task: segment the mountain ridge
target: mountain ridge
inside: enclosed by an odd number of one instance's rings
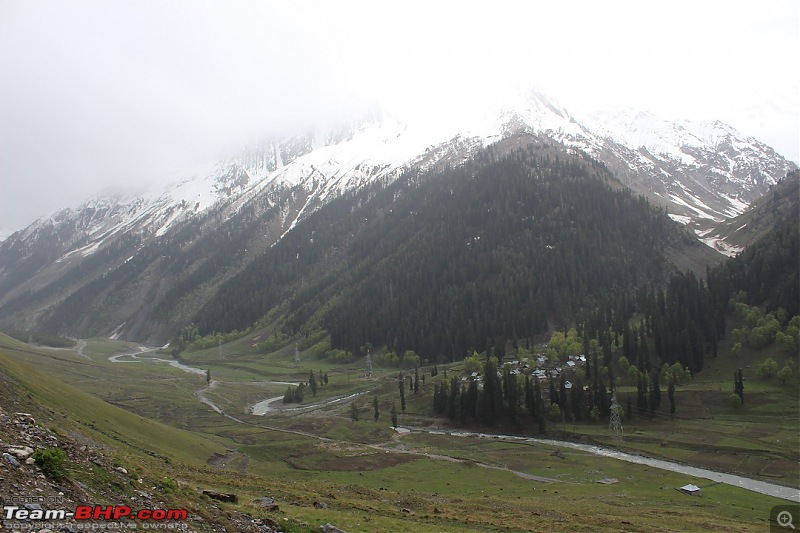
[[[569,147],[582,150],[604,162],[628,185],[657,203],[670,206],[678,222],[714,221],[741,214],[747,206],[796,166],[766,145],[721,122],[665,121],[647,112],[628,109],[584,115],[578,119],[554,99],[536,90],[530,90],[508,100],[461,129],[405,123],[383,111],[371,109],[358,119],[323,130],[308,129],[302,133],[279,140],[273,137],[247,144],[239,152],[213,164],[206,164],[186,173],[184,178],[149,190],[144,194],[125,197],[121,205],[152,204],[149,209],[167,211],[189,207],[207,209],[230,198],[255,194],[278,181],[290,187],[297,185],[313,186],[324,177],[338,178],[322,189],[323,197],[335,191],[359,186],[397,170],[423,163],[437,149],[458,150],[458,141],[486,146],[506,136],[522,131],[548,137]],[[91,209],[96,201],[119,202],[118,192],[95,195],[76,208],[68,208],[41,218],[26,228],[7,236],[25,239],[36,227],[56,219],[60,221]],[[691,169],[690,183],[657,181],[650,174],[669,175],[677,162]],[[703,195],[718,191],[713,207],[709,207]],[[710,152],[716,152],[717,161],[701,161]],[[174,219],[164,215],[168,224],[159,228],[163,233]],[[696,178],[705,172],[705,179]]]
[[[385,113],[372,111],[342,127],[304,133],[281,140],[266,138],[252,143],[233,156],[195,171],[190,177],[157,191],[123,198],[98,194],[79,208],[63,210],[0,242],[0,320],[31,328],[48,307],[58,304],[93,280],[103,279],[132,262],[148,261],[148,274],[139,280],[156,296],[176,291],[172,281],[152,282],[161,269],[183,264],[188,278],[212,288],[230,277],[294,229],[297,223],[343,192],[358,189],[372,183],[389,184],[408,169],[431,170],[462,165],[487,145],[526,135],[602,162],[627,186],[658,204],[667,205],[671,218],[699,231],[744,209],[748,202],[739,199],[769,187],[791,163],[766,148],[732,136],[735,130],[726,126],[714,139],[732,151],[723,157],[716,153],[707,156],[704,165],[685,165],[689,157],[698,160],[698,146],[675,147],[685,156],[683,162],[668,154],[662,158],[642,148],[636,150],[590,131],[556,101],[533,91],[510,105],[488,113],[472,129],[457,131],[408,125]],[[250,235],[251,240],[237,247],[200,245],[206,232],[228,242]],[[732,178],[709,180],[709,172],[725,160]],[[698,192],[718,188],[722,182],[740,188],[735,197],[720,191],[707,197]],[[106,325],[97,333],[116,334],[132,326],[125,321]],[[676,173],[680,170],[686,181],[664,181]],[[145,296],[140,293],[129,297],[146,307]],[[738,167],[727,164],[740,155],[743,163]],[[752,179],[751,166],[761,179]],[[166,329],[155,335],[163,339]],[[191,291],[197,289],[178,283]]]

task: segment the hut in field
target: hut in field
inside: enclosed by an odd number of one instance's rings
[[[676,489],[683,493],[688,495],[695,496],[700,495],[700,487],[693,484],[688,484]]]

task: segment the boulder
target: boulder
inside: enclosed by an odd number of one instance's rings
[[[257,507],[263,508],[268,511],[278,511],[279,507],[273,498],[269,497],[261,497],[253,500],[253,504]]]
[[[345,532],[334,525],[330,523],[327,523],[320,526],[320,532],[323,533],[347,533]]]
[[[238,497],[236,494],[228,493],[222,493],[214,490],[204,489],[202,493],[212,499],[225,502],[238,503]]]
[[[17,468],[21,467],[21,465],[14,456],[7,453],[3,453],[3,457],[8,463]]]
[[[25,446],[10,446],[6,451],[7,453],[12,455],[21,460],[25,460],[34,453],[33,447]]]

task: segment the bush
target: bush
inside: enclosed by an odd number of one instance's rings
[[[778,371],[777,376],[781,381],[781,385],[785,385],[786,381],[792,377],[792,370],[788,363],[781,369],[783,370]]]
[[[776,361],[770,357],[764,361],[758,364],[756,369],[756,373],[760,378],[765,379],[770,379],[777,373],[778,369]]]
[[[175,480],[168,477],[163,477],[159,484],[159,485],[164,494],[171,494],[177,491],[178,486]]]
[[[354,358],[351,352],[339,349],[331,349],[325,353],[325,358],[329,361],[336,364],[345,364],[353,361]]]
[[[36,465],[41,469],[45,476],[55,480],[60,480],[66,477],[65,463],[66,457],[66,452],[58,448],[51,448],[44,450],[38,450],[33,454],[33,458]]]
[[[729,402],[731,406],[735,408],[739,408],[742,404],[741,399],[738,394],[732,393],[729,397]]]
[[[475,352],[470,356],[465,358],[464,363],[465,371],[468,373],[477,372],[481,372],[482,364],[479,355]]]

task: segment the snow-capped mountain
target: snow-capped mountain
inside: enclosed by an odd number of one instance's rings
[[[599,156],[622,178],[637,191],[654,196],[667,206],[674,219],[685,223],[690,222],[698,232],[716,223],[744,212],[749,204],[761,196],[789,171],[796,167],[765,144],[751,137],[746,137],[722,122],[669,122],[641,112],[636,113],[628,110],[613,114],[597,114],[586,123],[612,146],[612,142],[629,150],[620,154],[619,161],[615,166],[608,156]]]
[[[59,211],[0,242],[0,319],[26,327],[36,322],[49,305],[81,290],[88,280],[109,278],[138,262],[143,289],[128,295],[130,311],[110,314],[100,333],[121,332],[131,338],[147,336],[160,339],[190,314],[188,309],[203,302],[202,287],[218,284],[238,271],[291,230],[297,222],[343,192],[369,183],[391,181],[406,169],[462,164],[476,149],[516,136],[562,145],[569,150],[579,150],[604,163],[626,185],[668,209],[671,217],[700,231],[740,213],[795,166],[766,145],[721,123],[666,122],[648,114],[626,111],[577,119],[551,97],[532,91],[495,107],[469,124],[431,126],[406,123],[384,112],[372,111],[349,123],[331,128],[311,129],[289,138],[256,140],[217,164],[190,170],[175,183],[139,194],[101,193],[78,207]],[[193,296],[187,298],[184,317],[175,317],[158,332],[135,323],[137,306],[146,307],[154,294],[168,295],[179,292],[170,278],[155,282],[166,270],[184,268],[196,276]],[[227,238],[230,247],[207,244]]]
[[[315,201],[325,201],[330,195],[397,174],[401,169],[424,163],[430,165],[442,158],[468,154],[470,146],[486,146],[506,136],[524,132],[544,137],[585,152],[607,164],[625,184],[668,208],[675,221],[697,225],[698,231],[741,212],[795,166],[766,145],[722,123],[668,122],[648,113],[629,110],[593,114],[579,121],[555,100],[534,90],[487,112],[484,117],[461,131],[441,127],[432,129],[404,123],[375,111],[358,121],[325,131],[312,131],[280,141],[273,139],[254,142],[219,164],[188,171],[180,181],[136,195],[125,195],[112,191],[99,194],[77,208],[67,209],[39,220],[14,237],[25,241],[48,224],[75,224],[75,236],[65,244],[74,253],[88,253],[108,237],[120,232],[140,231],[161,236],[175,224],[198,215],[213,207],[229,212],[268,188],[301,186],[311,192]],[[84,250],[71,247],[81,242]]]
[[[635,191],[648,197],[655,203],[666,207],[674,220],[689,225],[698,233],[706,231],[716,223],[739,214],[796,166],[762,142],[742,134],[722,122],[666,121],[646,112],[627,110],[596,113],[577,119],[555,101],[533,91],[528,97],[502,112],[506,133],[522,130],[542,135],[589,154],[607,165],[623,183]]]

